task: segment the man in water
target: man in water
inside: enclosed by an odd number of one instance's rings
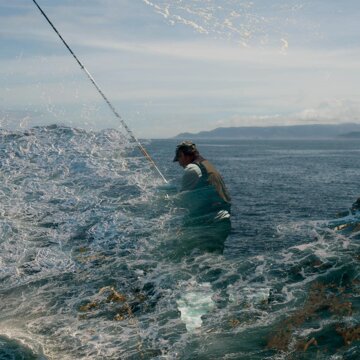
[[[174,161],[179,163],[184,169],[181,188],[181,198],[183,206],[188,210],[188,215],[185,224],[186,227],[192,231],[192,234],[196,234],[197,246],[212,251],[223,250],[225,240],[229,233],[231,228],[230,217],[231,199],[220,174],[212,164],[201,156],[194,143],[189,141],[184,141],[177,146]]]

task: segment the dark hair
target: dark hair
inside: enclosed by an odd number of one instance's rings
[[[174,161],[178,161],[178,157],[180,152],[184,153],[186,155],[193,155],[195,158],[199,156],[199,153],[194,143],[190,141],[183,141],[179,145],[178,144],[176,148]]]

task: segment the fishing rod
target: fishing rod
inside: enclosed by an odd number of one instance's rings
[[[55,32],[61,40],[65,46],[85,73],[98,92],[105,101],[113,113],[120,121],[122,125],[127,132],[130,137],[137,145],[141,152],[154,167],[162,179],[167,184],[168,182],[154,161],[140,142],[135,136],[124,120],[122,118],[108,99],[97,83],[93,77],[83,64],[78,58],[63,38],[59,32],[45,13],[35,0],[32,0],[41,13]]]

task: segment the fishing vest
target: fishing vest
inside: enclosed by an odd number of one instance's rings
[[[230,204],[231,202],[231,198],[226,188],[223,180],[221,176],[214,166],[207,160],[204,159],[199,161],[194,161],[193,163],[199,166],[202,174],[202,180],[203,186],[210,185],[214,186],[219,196],[225,203]]]

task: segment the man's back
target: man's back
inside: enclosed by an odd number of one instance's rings
[[[207,221],[212,220],[217,220],[216,221],[230,217],[231,200],[221,176],[213,165],[208,161],[202,158],[201,161],[197,161],[189,164],[184,168],[181,191],[183,192],[184,205],[188,208],[190,217],[198,216],[202,218],[206,217]]]

